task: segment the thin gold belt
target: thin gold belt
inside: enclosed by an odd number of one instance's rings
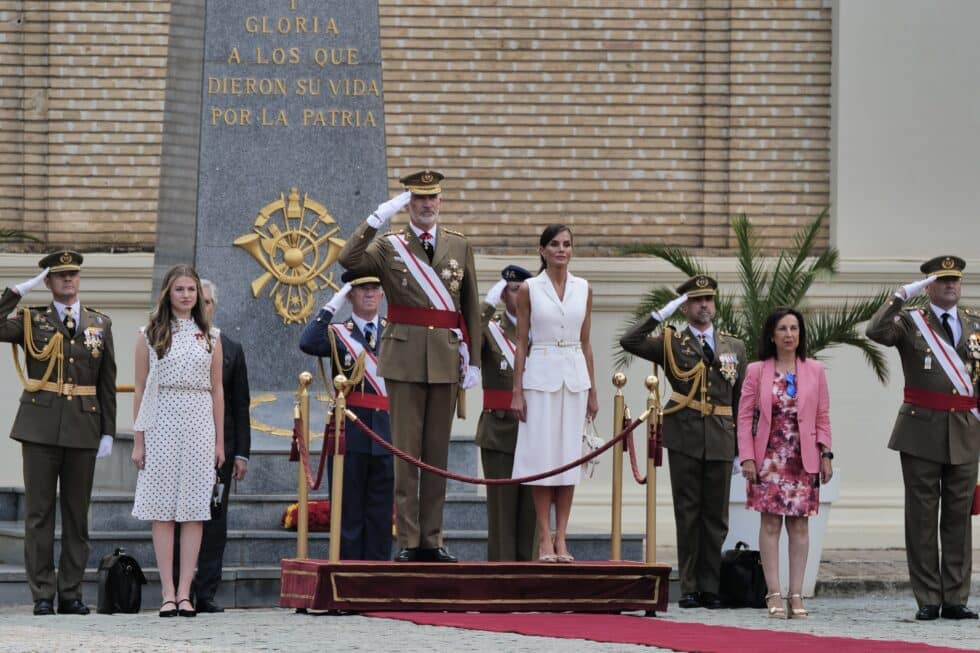
[[[40,386],[39,391],[46,391],[67,396],[97,396],[97,386],[85,386],[68,383],[60,384],[52,382],[45,382]]]
[[[716,405],[708,403],[703,406],[701,402],[696,400],[692,400],[688,401],[686,396],[676,392],[673,392],[670,397],[670,400],[679,403],[687,402],[685,407],[700,412],[704,415],[708,415],[733,416],[732,406],[726,406]]]

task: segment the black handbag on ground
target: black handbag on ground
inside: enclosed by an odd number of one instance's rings
[[[220,470],[216,470],[216,479],[212,491],[212,495],[210,504],[211,510],[211,519],[213,520],[220,519],[224,509],[223,496],[225,486],[220,475]]]
[[[760,551],[751,550],[745,542],[738,541],[734,549],[724,551],[722,555],[719,592],[721,600],[727,607],[738,608],[742,607],[761,608],[767,607],[765,598],[767,587],[761,563]]]
[[[126,554],[123,548],[117,548],[113,554],[105,556],[101,561],[97,572],[98,592],[97,613],[102,614],[125,613],[138,613],[141,608],[142,585],[148,584],[144,574],[136,559]]]

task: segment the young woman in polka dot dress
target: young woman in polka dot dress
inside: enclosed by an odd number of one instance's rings
[[[159,616],[195,616],[190,593],[201,541],[204,521],[210,519],[210,497],[215,478],[215,468],[223,463],[224,421],[221,344],[217,329],[210,327],[204,311],[199,277],[190,265],[177,265],[164,278],[159,298],[148,325],[137,339],[134,412],[136,418],[132,459],[139,471],[133,515],[139,519],[152,521],[151,531],[158,570],[173,569],[175,522],[180,522],[180,578],[175,589],[172,574],[161,573],[162,603]]]

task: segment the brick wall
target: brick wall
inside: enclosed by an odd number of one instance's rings
[[[420,167],[433,166],[446,172],[445,221],[465,230],[487,254],[527,248],[547,222],[571,223],[580,253],[606,254],[627,242],[651,239],[722,254],[732,251],[727,216],[742,211],[764,226],[769,245],[777,247],[829,202],[829,150],[831,39],[830,11],[823,1],[708,0],[684,2],[643,0],[380,0],[389,174],[393,193],[400,175]],[[0,227],[24,229],[58,243],[86,249],[147,249],[153,247],[169,2],[57,2],[0,0],[0,117]]]

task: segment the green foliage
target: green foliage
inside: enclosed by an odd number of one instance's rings
[[[43,243],[43,240],[25,232],[16,230],[0,229],[0,243],[16,241],[22,241],[24,240],[39,243]]]
[[[736,256],[741,293],[737,299],[720,288],[716,297],[716,327],[731,334],[745,342],[750,361],[756,358],[761,329],[766,317],[775,306],[785,305],[795,307],[805,315],[809,353],[818,358],[821,351],[840,345],[849,345],[861,350],[867,362],[882,383],[888,382],[888,367],[882,349],[866,338],[858,328],[859,324],[868,320],[890,295],[890,291],[883,290],[870,297],[855,298],[833,307],[808,309],[806,297],[815,281],[831,279],[838,271],[839,254],[833,247],[815,256],[813,251],[820,229],[828,214],[826,209],[796,234],[792,247],[774,258],[762,256],[757,236],[745,215],[733,216],[731,225],[737,244]],[[687,250],[655,245],[632,245],[622,250],[624,254],[648,254],[664,260],[688,276],[711,273]],[[656,287],[647,292],[634,310],[634,320],[645,319],[648,314],[676,297],[676,292],[666,287]],[[616,364],[620,367],[627,366],[633,357],[619,348],[618,339],[632,324],[624,326],[616,339]],[[678,312],[669,322],[683,323],[683,315]]]

